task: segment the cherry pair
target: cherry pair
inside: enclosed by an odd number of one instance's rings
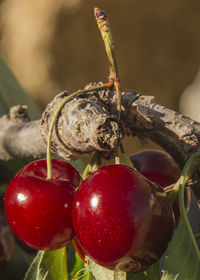
[[[46,159],[31,163],[22,169],[11,182],[6,190],[5,202],[7,218],[16,235],[27,244],[37,249],[50,250],[62,247],[76,235],[79,243],[85,253],[96,262],[111,269],[137,272],[145,269],[159,259],[164,252],[172,236],[174,225],[173,211],[162,188],[146,179],[137,171],[127,166],[121,165],[110,165],[102,167],[87,177],[77,191],[81,178],[77,170],[62,160],[52,159],[53,178],[47,180]],[[167,185],[175,182],[178,178],[174,176],[177,171],[173,170],[164,180],[161,171],[159,178],[163,187],[163,181]],[[138,155],[136,162],[133,155],[131,158],[135,165],[144,176],[156,182],[155,178],[149,178],[148,174],[138,167]],[[170,181],[169,176],[175,177]],[[176,173],[178,177],[180,171]]]

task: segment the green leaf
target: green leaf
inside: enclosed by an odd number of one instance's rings
[[[18,104],[25,105],[27,105],[29,109],[28,113],[31,119],[36,119],[40,117],[41,113],[39,109],[30,96],[27,95],[20,85],[11,71],[1,57],[0,58],[0,116],[7,114],[10,108],[11,107]]]
[[[84,264],[82,260],[78,254],[79,253],[75,252],[75,263],[73,269],[71,273],[72,277],[74,277],[74,275],[80,271],[84,266]]]
[[[74,267],[76,259],[75,258],[75,250],[73,245],[71,241],[68,245],[67,243],[67,262],[68,274],[72,274],[71,273]]]
[[[15,105],[19,104],[28,106],[28,114],[31,119],[35,119],[40,118],[41,112],[39,108],[34,102],[31,97],[26,94],[20,85],[11,71],[0,56],[0,116],[8,113],[10,108]],[[0,183],[5,183],[9,182],[22,166],[24,166],[26,162],[22,160],[11,160],[7,162],[0,161],[0,166],[1,174]]]
[[[169,245],[169,246],[165,255],[165,263],[163,269],[163,274],[161,280],[200,280],[200,263],[198,259],[189,235],[185,227],[184,221],[181,218],[178,227],[174,234],[173,238]]]
[[[0,185],[7,185],[16,174],[25,164],[29,162],[22,159],[11,159],[13,160],[5,161],[0,160],[0,174],[1,172],[0,181]]]
[[[0,267],[0,279],[2,280],[6,279],[5,280],[9,279],[16,280],[23,279],[24,275],[28,268],[30,263],[33,259],[33,255],[26,252],[18,245],[17,244],[15,251],[15,252],[12,258],[9,262],[5,264]]]
[[[130,273],[132,272],[127,273],[127,280],[158,280],[160,279],[159,274],[160,274],[159,269],[159,262],[156,262],[156,263],[150,266],[148,270],[145,271],[135,275],[136,274]]]
[[[60,249],[52,251],[45,252],[43,251],[39,251],[36,256],[29,268],[29,269],[26,274],[24,280],[68,280],[67,266],[66,253],[66,249],[65,247]]]

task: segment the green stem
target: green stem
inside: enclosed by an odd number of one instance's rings
[[[115,164],[120,164],[120,159],[118,150],[118,146],[115,150]]]
[[[111,79],[115,79],[118,77],[117,62],[116,56],[115,54],[113,41],[112,36],[110,29],[110,25],[106,14],[105,13],[105,12],[98,8],[94,8],[94,13],[97,23],[99,29],[103,40],[104,42],[106,52],[108,57],[110,68],[110,77]]]
[[[197,256],[200,262],[200,251],[194,235],[189,221],[187,215],[186,209],[185,208],[184,191],[185,185],[187,181],[188,177],[186,176],[185,178],[181,176],[182,180],[181,184],[180,182],[179,199],[179,207],[181,215],[185,223],[185,225],[189,234],[194,247],[194,249],[196,252]]]
[[[185,209],[184,190],[185,186],[189,178],[190,179],[191,178],[193,174],[196,170],[200,163],[200,150],[192,155],[186,163],[183,169],[179,182],[179,206],[180,212],[185,224],[187,230],[189,234],[194,247],[194,249],[196,253],[199,260],[200,262],[200,251],[191,227],[188,219],[186,209]]]
[[[92,280],[93,276],[92,272],[89,271],[87,277],[87,279],[85,280]]]
[[[64,98],[57,108],[55,112],[51,121],[49,130],[48,134],[47,147],[47,179],[51,179],[52,177],[52,170],[51,151],[51,139],[53,131],[54,126],[58,116],[64,105],[71,99],[79,94],[93,91],[97,91],[103,89],[108,88],[111,86],[110,83],[109,83],[98,86],[92,87],[88,89],[82,89],[75,92]]]
[[[169,201],[172,206],[174,202],[174,201],[176,198],[179,192],[179,187],[181,180],[181,178],[179,178],[179,179],[176,183],[171,192],[168,198]]]
[[[99,29],[103,40],[104,42],[106,52],[108,57],[109,63],[110,74],[109,79],[115,87],[117,95],[117,105],[118,117],[120,120],[121,106],[121,90],[118,75],[117,61],[115,53],[113,41],[112,36],[110,29],[110,25],[107,16],[104,11],[98,8],[94,8],[94,13],[97,23]]]
[[[92,167],[90,163],[89,162],[86,166],[82,175],[83,180],[85,180],[89,173],[91,173],[92,169]]]
[[[88,175],[92,172],[92,168],[97,159],[98,155],[99,156],[98,152],[95,152],[92,156],[89,162],[86,166],[83,172],[82,177],[84,181]]]
[[[83,272],[87,270],[84,268],[80,269],[73,277],[72,280],[77,280],[83,277]]]

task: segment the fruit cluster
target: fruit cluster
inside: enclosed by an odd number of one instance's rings
[[[165,251],[173,233],[174,225],[174,213],[162,187],[172,184],[180,177],[180,171],[171,158],[165,153],[153,151],[146,151],[130,156],[130,158],[136,169],[120,164],[113,164],[102,167],[88,176],[81,184],[81,177],[77,170],[68,163],[57,159],[52,159],[52,179],[47,179],[47,166],[45,159],[33,162],[24,167],[9,184],[5,197],[5,208],[8,221],[15,234],[28,245],[39,250],[53,250],[64,246],[76,236],[77,241],[84,253],[97,263],[110,269],[137,272],[144,270],[159,259]],[[174,209],[175,216],[179,215]]]

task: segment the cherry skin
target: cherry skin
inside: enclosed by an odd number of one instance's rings
[[[137,272],[144,270],[159,259],[164,252],[171,238],[174,227],[174,218],[172,209],[162,189],[145,180],[143,176],[138,172],[127,166],[121,165],[109,165],[101,168],[88,176],[76,192],[73,203],[72,214],[73,223],[77,238],[84,252],[93,260],[97,263],[110,269]]]
[[[132,162],[135,168],[144,176],[153,182],[163,187],[165,187],[175,183],[179,178],[181,174],[181,171],[179,167],[175,162],[170,156],[170,155],[165,152],[164,152],[157,150],[143,150],[141,151],[136,153],[132,155],[130,155],[130,159]]]
[[[58,159],[53,158],[55,159],[52,159],[52,171],[53,179],[57,179],[68,180],[75,188],[78,187],[82,179],[79,173],[72,165],[65,161]],[[30,176],[31,175],[39,177],[46,179],[47,177],[47,163],[46,159],[40,159],[42,160],[37,160],[30,163],[21,169],[18,173],[19,174],[23,173],[25,177],[26,176]]]
[[[55,159],[52,160],[52,179],[46,179],[46,160],[42,159],[31,163],[23,168],[13,179],[8,186],[5,195],[5,208],[7,219],[12,229],[17,236],[21,240],[31,247],[38,250],[54,250],[62,247],[73,238],[74,234],[72,223],[72,218],[71,214],[72,208],[72,203],[77,185],[80,180],[80,174],[70,165],[63,161]]]
[[[168,186],[176,183],[179,178],[181,174],[181,170],[179,167],[171,157],[170,155],[165,152],[157,150],[143,150],[130,156],[130,159],[136,169],[144,176],[148,179],[164,188]],[[177,224],[180,216],[178,196],[173,203],[173,209],[175,217],[176,223]],[[185,190],[185,204],[187,211],[190,203],[190,191],[187,187]]]

